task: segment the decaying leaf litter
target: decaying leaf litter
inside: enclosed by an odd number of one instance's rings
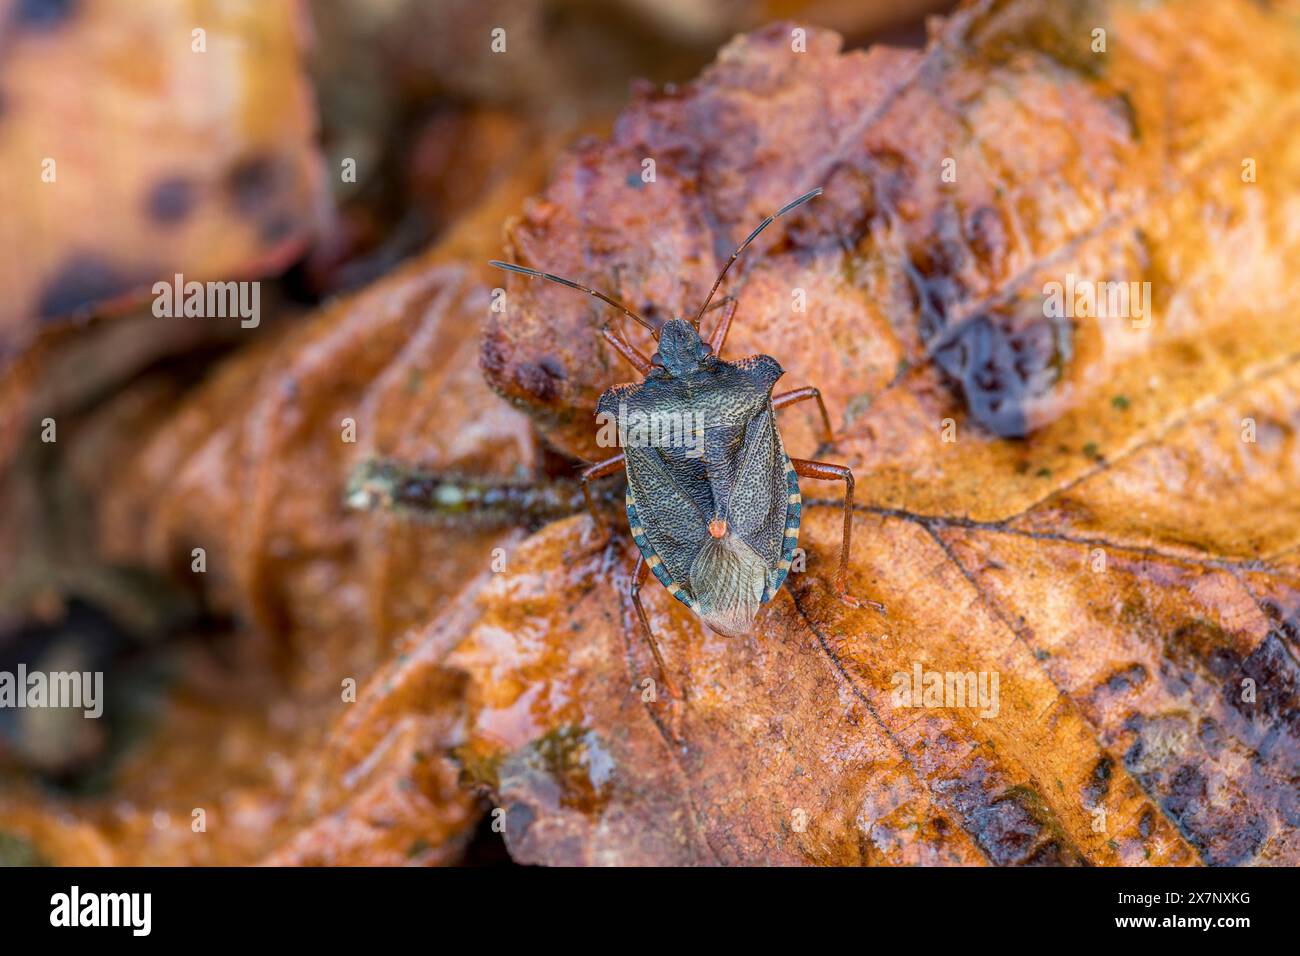
[[[581,519],[545,529],[491,592],[483,621],[452,657],[473,675],[471,749],[512,810],[511,850],[524,859],[606,862],[929,861],[1155,863],[1293,862],[1296,851],[1295,495],[1292,392],[1297,328],[1283,313],[1290,285],[1280,267],[1293,234],[1287,170],[1300,160],[1282,117],[1293,109],[1295,32],[1256,8],[1198,4],[1051,9],[1029,3],[966,7],[939,29],[926,51],[834,54],[835,38],[818,34],[821,54],[799,59],[780,27],[736,40],[694,87],[638,99],[623,116],[611,141],[576,153],[508,235],[516,260],[607,287],[633,305],[676,315],[698,298],[719,255],[760,212],[816,180],[827,189],[740,279],[736,347],[781,356],[788,386],[816,382],[843,417],[833,452],[855,466],[861,500],[854,586],[888,605],[888,620],[834,605],[818,560],[833,553],[834,512],[809,510],[809,572],[750,642],[727,642],[700,631],[652,592],[653,625],[689,694],[678,732],[627,688],[651,671],[623,599],[629,552],[576,561]],[[557,289],[523,284],[510,290],[517,309],[488,328],[483,363],[493,385],[531,411],[553,443],[592,458],[590,411],[615,369],[595,346],[593,310]],[[1151,281],[1154,308],[1148,328],[1094,318],[1048,328],[1040,291],[1069,274]],[[1002,675],[1000,716],[891,707],[891,676],[920,662],[935,671],[996,671]],[[648,208],[595,169],[630,166],[644,153],[674,171]],[[941,336],[983,363],[923,359]],[[1242,181],[1244,156],[1284,173],[1270,183]],[[1104,59],[1087,53],[1091,24],[1103,24],[1113,41]],[[807,288],[817,321],[790,314],[790,289]],[[1269,441],[1242,443],[1242,419],[1268,421]],[[582,650],[557,651],[564,631],[582,635]],[[957,183],[940,183],[943,158],[956,158]],[[943,419],[955,419],[959,441],[940,442]],[[1107,556],[1105,574],[1089,571],[1096,548]],[[1244,678],[1258,685],[1254,704],[1241,701]]]
[[[164,565],[193,537],[226,549],[224,599],[275,636],[294,682],[330,684],[358,633],[385,642],[411,630],[304,768],[278,791],[303,830],[242,822],[249,847],[280,845],[273,859],[344,861],[353,853],[450,860],[479,812],[456,782],[484,785],[505,810],[507,847],[518,861],[625,863],[1295,863],[1297,704],[1294,341],[1284,263],[1293,243],[1295,30],[1283,11],[1242,4],[1053,4],[971,4],[937,27],[926,50],[839,51],[834,35],[810,30],[807,54],[793,54],[784,25],[737,38],[693,85],[638,93],[609,140],[577,147],[506,233],[512,258],[602,286],[658,318],[685,311],[746,227],[815,180],[827,196],[766,241],[730,285],[741,301],[730,350],[777,355],[789,386],[818,383],[838,421],[834,455],[855,467],[859,497],[852,585],[887,604],[889,618],[843,608],[828,594],[838,501],[807,495],[807,564],[747,641],[713,636],[654,588],[645,600],[686,702],[643,701],[642,678],[654,672],[625,595],[634,554],[625,536],[599,551],[587,517],[466,539],[342,506],[349,477],[374,455],[420,467],[516,479],[539,460],[523,417],[493,402],[467,366],[491,286],[474,243],[446,247],[276,344],[278,360],[248,355],[168,418],[135,454],[102,519],[143,523],[146,557]],[[509,284],[509,313],[490,318],[480,346],[485,377],[560,451],[591,460],[595,397],[622,374],[594,336],[603,317],[562,290]],[[1044,323],[1041,289],[1066,275],[1150,280],[1154,305],[1149,328],[1098,320]],[[1000,673],[999,715],[891,705],[891,676],[918,663],[932,670]],[[353,452],[312,440],[360,403],[362,432],[384,436]],[[440,427],[456,413],[416,374],[437,352],[470,436]],[[93,815],[76,826],[82,845],[121,855],[128,841]],[[67,827],[31,809],[40,848],[57,855]],[[792,452],[814,452],[811,424],[788,412],[783,425]],[[654,155],[660,178],[638,188],[627,175]],[[1087,51],[1093,23],[1112,38],[1104,59]],[[508,547],[508,571],[490,574],[488,551]],[[806,289],[810,315],[792,314],[790,289]],[[1270,173],[1243,184],[1243,156]],[[1260,424],[1255,444],[1239,440],[1244,418]],[[957,182],[939,180],[942,159],[956,159]],[[483,220],[521,206],[509,196]],[[940,442],[946,417],[960,438]]]

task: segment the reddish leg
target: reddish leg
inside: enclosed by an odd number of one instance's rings
[[[815,399],[823,422],[824,432],[823,443],[830,443],[833,439],[833,431],[830,418],[820,392],[816,387],[808,386],[774,396],[772,402],[774,411],[808,399]]]
[[[711,306],[707,311],[711,311],[716,308],[722,308],[723,312],[709,340],[709,346],[715,356],[719,356],[725,343],[738,303],[734,297],[728,296]]]
[[[797,476],[826,480],[843,480],[845,484],[843,537],[838,571],[835,583],[836,594],[842,602],[854,607],[870,606],[884,614],[885,607],[877,602],[853,597],[847,593],[847,575],[851,544],[854,480],[851,470],[845,466],[803,459],[790,459]]]
[[[601,336],[627,361],[643,376],[648,375],[651,369],[651,360],[624,339],[622,335],[607,325],[601,329]]]
[[[614,457],[587,467],[581,474],[580,482],[587,508],[593,520],[594,525],[598,530],[602,524],[601,518],[590,492],[590,481],[614,473],[624,464],[624,454],[620,453]],[[608,540],[608,527],[606,529]]]
[[[641,602],[639,592],[649,570],[643,555],[638,553],[637,563],[633,573],[629,593],[640,622],[644,636],[649,645],[659,670],[663,687],[667,690],[670,696],[681,699],[683,695],[669,674],[660,650],[652,632],[648,619]]]

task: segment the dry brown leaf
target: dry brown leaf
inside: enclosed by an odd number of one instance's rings
[[[171,3],[88,0],[76,3],[34,3],[0,0],[0,166],[7,172],[0,184],[0,286],[7,292],[0,306],[0,463],[7,464],[30,418],[54,413],[33,390],[60,374],[46,352],[28,347],[45,331],[68,328],[62,320],[116,312],[149,297],[156,282],[249,279],[282,271],[304,248],[318,226],[322,183],[315,137],[315,111],[303,69],[305,25],[299,0],[239,12],[210,0]],[[198,333],[169,330],[160,338],[212,333],[211,326]],[[194,50],[200,23],[204,50]]]
[[[656,318],[682,314],[701,300],[721,260],[762,216],[817,183],[827,192],[764,238],[729,286],[741,300],[728,354],[772,353],[789,372],[781,387],[818,384],[838,420],[838,439],[818,456],[854,466],[858,493],[850,590],[885,603],[889,617],[840,605],[826,584],[839,542],[838,492],[804,485],[808,573],[794,576],[746,641],[712,635],[657,586],[642,595],[684,701],[643,701],[642,681],[656,675],[626,594],[634,553],[626,539],[592,554],[583,517],[550,526],[522,546],[454,662],[470,673],[471,725],[463,759],[506,806],[510,852],[524,862],[661,863],[685,862],[1238,864],[1299,862],[1300,547],[1296,291],[1285,264],[1296,255],[1300,153],[1293,135],[1300,35],[1286,13],[1243,2],[1046,4],[970,3],[936,30],[926,51],[839,52],[836,36],[810,33],[807,54],[793,53],[785,25],[736,39],[696,84],[637,97],[609,141],[578,149],[509,233],[515,260],[602,287]],[[609,316],[567,289],[510,278],[510,310],[487,331],[483,365],[494,387],[532,413],[555,444],[596,459],[592,413],[599,392],[628,376],[594,333]],[[1044,285],[1072,274],[1093,280],[1151,281],[1152,320],[1046,319]],[[968,707],[898,707],[893,682],[916,669],[1001,676],[996,717]],[[641,158],[656,159],[657,182],[640,183]],[[1089,51],[1093,28],[1107,29],[1107,53]],[[808,315],[792,312],[793,289],[807,290]],[[812,451],[807,432],[794,431],[793,455]],[[956,183],[940,179],[947,158],[956,159]],[[1269,172],[1246,182],[1243,159]]]
[[[306,22],[299,2],[255,4],[243,10],[205,0],[166,3],[89,0],[76,3],[28,3],[0,0],[0,165],[7,173],[0,185],[0,285],[7,293],[0,305],[0,344],[7,353],[22,347],[44,322],[88,312],[96,304],[148,294],[152,284],[181,272],[189,280],[254,276],[280,270],[302,249],[315,225],[320,189],[319,161],[314,144],[315,114],[302,66]],[[202,53],[193,48],[197,28],[205,30]]]
[[[251,626],[224,667],[201,653],[177,668],[183,676],[154,732],[117,772],[109,795],[83,801],[11,797],[0,811],[0,829],[24,836],[47,858],[64,865],[91,862],[93,850],[123,864],[423,864],[456,862],[482,811],[476,795],[459,786],[459,771],[446,754],[462,735],[463,677],[437,669],[450,641],[461,637],[478,611],[466,583],[490,572],[491,551],[519,536],[510,528],[448,529],[350,509],[345,500],[349,477],[362,462],[376,457],[497,477],[525,477],[537,454],[527,420],[494,397],[477,371],[478,338],[491,300],[472,272],[495,250],[498,224],[539,182],[540,161],[525,154],[513,177],[436,247],[362,293],[340,299],[305,323],[258,339],[143,435],[133,434],[103,460],[98,518],[103,559],[173,571],[191,582],[191,548],[206,549],[202,586],[210,603]],[[189,823],[194,807],[208,812],[208,830],[194,834]],[[346,677],[357,681],[355,704],[340,699]],[[356,420],[356,444],[343,441],[342,419]],[[79,822],[72,832],[51,827],[61,818]],[[442,426],[452,419],[468,423],[454,432]]]
[[[587,517],[565,519],[524,540],[499,530],[451,533],[343,510],[346,476],[369,455],[505,478],[537,458],[523,420],[488,397],[468,360],[489,301],[482,225],[516,202],[509,189],[436,253],[230,365],[114,476],[103,540],[140,543],[121,556],[184,568],[192,545],[207,546],[215,597],[281,643],[245,645],[255,657],[274,652],[295,690],[286,711],[235,723],[220,678],[126,775],[124,820],[7,805],[4,820],[57,861],[449,862],[478,812],[457,771],[495,792],[515,859],[551,863],[1296,863],[1300,597],[1295,329],[1285,268],[1300,155],[1288,139],[1299,38],[1281,12],[1210,3],[973,4],[947,21],[925,51],[839,52],[835,36],[813,30],[801,55],[780,25],[735,40],[697,84],[660,94],[641,93],[608,142],[581,146],[509,234],[517,257],[600,285],[660,317],[698,302],[720,259],[764,214],[818,181],[827,194],[763,238],[731,284],[741,303],[729,354],[769,351],[789,370],[785,385],[821,385],[841,429],[822,457],[852,463],[859,477],[851,588],[886,604],[889,616],[843,607],[826,585],[840,539],[837,492],[805,486],[806,573],[795,574],[744,641],[713,635],[658,587],[642,593],[684,700],[646,700],[644,680],[657,676],[626,594],[635,551],[624,537],[594,551]],[[566,290],[510,281],[508,316],[488,329],[481,355],[492,385],[528,410],[558,448],[594,458],[594,398],[624,374],[592,334],[606,317]],[[1156,309],[1149,329],[1083,319],[1042,335],[1042,284],[1070,272],[1100,278],[1150,278]],[[999,675],[998,709],[895,706],[893,682],[916,669]],[[951,354],[924,360],[944,340],[1018,343],[1035,364],[995,383]],[[206,845],[161,826],[220,784],[236,826]],[[813,453],[812,432],[799,414],[782,413],[793,454]],[[338,677],[372,674],[339,719]],[[1109,30],[1111,51],[1100,61],[1086,47],[1094,24]],[[358,448],[336,440],[344,414],[362,423]],[[494,546],[512,550],[505,575],[485,570]],[[632,185],[646,155],[659,161],[655,184]],[[1244,184],[1239,161],[1249,155],[1271,174]],[[193,769],[194,738],[221,759]],[[791,313],[791,289],[807,290],[809,316]],[[169,770],[149,783],[143,763],[158,754]],[[958,182],[941,183],[943,158],[957,159]],[[1258,441],[1241,442],[1242,418],[1257,421]],[[246,787],[216,779],[237,768]],[[960,440],[940,440],[948,417]]]

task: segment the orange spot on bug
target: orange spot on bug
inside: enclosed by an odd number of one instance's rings
[[[709,532],[712,537],[720,539],[727,533],[727,524],[725,520],[720,518],[715,518],[710,521],[708,527]]]

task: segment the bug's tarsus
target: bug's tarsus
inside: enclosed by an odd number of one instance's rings
[[[724,265],[703,304],[691,323],[698,329],[702,317],[713,297],[731,266],[755,238],[778,218],[802,204],[822,194],[823,189],[819,186],[781,207],[778,211],[764,219],[739,246]]]
[[[632,575],[629,594],[639,619],[643,634],[650,647],[660,673],[662,685],[672,697],[680,699],[684,696],[670,675],[660,649],[654,636],[640,598],[640,589],[649,571],[643,555],[638,554],[637,562]]]
[[[835,580],[836,595],[841,602],[853,607],[871,606],[883,615],[887,611],[882,604],[871,600],[857,598],[847,592],[847,575],[851,545],[852,523],[852,506],[855,483],[851,469],[845,466],[819,461],[790,458],[791,464],[798,476],[824,480],[841,480],[845,482],[843,534],[838,571]]]
[[[494,267],[524,275],[545,279],[593,296],[618,309],[648,330],[653,334],[657,334],[655,327],[646,319],[634,311],[624,303],[604,293],[560,276],[497,260],[490,260],[489,264]]]

